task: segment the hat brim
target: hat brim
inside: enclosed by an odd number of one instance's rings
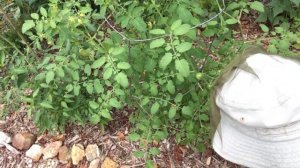
[[[280,135],[281,136],[276,135],[277,139],[271,134],[269,140],[257,138],[257,135],[249,136],[249,131],[247,134],[247,130],[243,129],[242,131],[233,124],[231,120],[227,117],[222,116],[219,126],[216,132],[213,139],[213,147],[216,152],[225,159],[237,164],[248,167],[259,168],[268,168],[272,167],[289,168],[293,168],[300,167],[300,137],[295,139],[295,130],[300,133],[300,128],[300,124],[296,124],[291,127],[299,127],[299,128],[289,128],[289,130],[294,130],[292,136],[288,133]],[[264,135],[265,139],[268,135]]]

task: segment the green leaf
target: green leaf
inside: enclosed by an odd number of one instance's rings
[[[208,121],[209,119],[208,115],[206,114],[201,114],[199,117],[200,120],[204,121]]]
[[[177,111],[176,107],[174,107],[172,106],[169,111],[168,114],[169,119],[173,119],[176,115],[176,111]]]
[[[152,155],[156,155],[160,154],[160,150],[158,148],[154,147],[152,147],[151,149],[150,147],[149,153]]]
[[[48,84],[54,79],[55,75],[56,74],[52,71],[48,71],[46,75],[46,83]]]
[[[56,74],[60,77],[63,78],[65,75],[64,71],[62,67],[58,67],[56,70]]]
[[[113,70],[113,68],[109,67],[110,68],[106,68],[103,74],[103,79],[107,80],[108,79],[112,76]]]
[[[150,44],[150,49],[156,48],[160,47],[165,44],[165,39],[161,38],[159,39],[153,40]]]
[[[264,7],[263,3],[262,3],[258,1],[255,1],[251,3],[250,8],[255,10],[259,12],[264,12]]]
[[[161,35],[165,34],[165,31],[162,29],[154,29],[150,31],[150,34]]]
[[[31,16],[33,19],[38,20],[39,19],[39,15],[36,13],[32,13]]]
[[[176,60],[175,62],[175,66],[181,76],[182,75],[184,77],[188,77],[190,73],[190,70],[189,65],[187,61],[188,60],[182,59],[180,60]]]
[[[122,72],[118,73],[115,78],[115,79],[117,82],[118,83],[123,87],[126,88],[129,86],[129,82],[126,74]]]
[[[130,135],[129,133],[128,139],[131,141],[138,141],[140,139],[140,135],[136,133],[131,133]]]
[[[269,45],[268,47],[268,51],[272,54],[277,54],[278,52],[278,51],[275,45]]]
[[[171,53],[166,53],[162,58],[159,63],[159,67],[163,69],[164,71],[170,63],[171,63],[172,59],[173,58]]]
[[[185,24],[181,25],[174,30],[174,34],[177,35],[183,35],[187,33],[191,28],[192,27],[188,24]]]
[[[265,32],[265,33],[269,32],[269,28],[264,24],[260,24],[260,26],[263,32]]]
[[[234,18],[229,18],[231,19],[227,19],[226,22],[225,20],[226,24],[230,25],[238,23],[238,20]]]
[[[169,80],[166,86],[166,87],[169,92],[169,93],[174,94],[175,92],[175,86],[172,80]]]
[[[78,96],[80,92],[80,85],[75,85],[73,89],[75,97],[76,96]]]
[[[182,20],[177,20],[174,22],[173,23],[171,26],[171,30],[173,31],[177,28],[182,24]]]
[[[94,101],[89,101],[89,106],[93,109],[95,110],[96,109],[99,107],[99,104]]]
[[[91,66],[88,64],[86,64],[84,70],[84,71],[87,75],[88,76],[92,75],[91,74]]]
[[[133,154],[136,158],[143,158],[145,154],[143,151],[134,151]]]
[[[24,24],[22,26],[22,33],[24,33],[29,30],[35,26],[35,24],[33,20],[26,20]]]
[[[125,50],[123,47],[116,47],[118,48],[113,48],[112,51],[112,55],[114,55],[114,56],[122,54]]]
[[[93,114],[89,119],[92,124],[98,124],[100,121],[101,120],[99,115],[95,114]]]
[[[180,103],[182,101],[183,95],[182,93],[178,93],[175,98],[174,101],[176,103]]]
[[[191,49],[192,45],[192,43],[188,42],[184,42],[182,43],[177,46],[176,45],[176,50],[181,53],[185,52]]]
[[[121,69],[129,69],[131,67],[129,63],[127,62],[119,62],[117,65],[118,68]]]
[[[37,96],[39,92],[40,89],[39,88],[33,92],[32,96],[33,98]]]
[[[109,105],[118,109],[122,107],[121,103],[115,98],[111,98],[109,101]]]
[[[160,104],[157,102],[156,102],[152,105],[151,110],[151,114],[153,114],[157,113],[160,107]]]
[[[92,83],[89,83],[86,85],[86,89],[89,94],[93,94],[93,90],[94,88]]]
[[[189,106],[183,106],[182,110],[182,114],[185,115],[191,116],[193,113],[193,112]]]
[[[112,118],[110,112],[109,114],[109,110],[105,109],[103,111],[102,109],[101,116],[107,119],[111,119]]]
[[[47,17],[47,12],[45,8],[41,7],[40,10],[41,14],[45,17]]]
[[[61,104],[61,106],[67,109],[69,108],[66,102],[64,101],[62,101]]]
[[[101,84],[99,79],[95,79],[94,82],[94,88],[97,94],[98,92],[98,94],[104,92],[104,88],[103,88],[102,84]]]
[[[43,101],[44,102],[40,103],[41,106],[48,109],[53,109],[53,107],[49,102]]]
[[[95,69],[99,68],[106,62],[105,57],[102,57],[100,58],[93,62],[93,63],[91,67],[91,68]]]

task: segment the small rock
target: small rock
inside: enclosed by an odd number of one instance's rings
[[[84,158],[85,154],[84,147],[80,144],[74,144],[72,147],[71,152],[71,156],[72,162],[74,165],[78,165],[79,162]]]
[[[100,152],[98,146],[95,144],[90,144],[86,147],[85,154],[85,155],[88,161],[91,161],[95,159],[100,156]]]
[[[59,161],[64,164],[65,164],[66,162],[67,164],[70,159],[71,158],[69,149],[65,146],[61,146],[63,147],[60,147],[58,157]]]
[[[88,168],[98,168],[100,163],[100,159],[98,158],[99,159],[92,160]]]
[[[101,168],[117,168],[117,163],[108,157],[107,156],[101,165]]]
[[[14,147],[20,150],[25,150],[29,149],[32,144],[34,143],[36,138],[35,135],[34,135],[30,133],[19,133],[17,134],[13,137],[12,144]]]
[[[0,142],[4,142],[5,143],[10,143],[11,142],[11,138],[8,134],[1,131],[0,132]],[[3,147],[5,145],[1,145],[1,143],[0,144],[0,147]]]
[[[27,152],[26,150],[25,156],[30,158],[34,161],[36,162],[37,160],[38,162],[41,156],[43,151],[43,147],[39,146],[41,145],[35,144],[34,145],[33,144]]]
[[[46,144],[45,148],[43,150],[43,159],[48,159],[53,158],[58,155],[59,150],[62,145],[62,141],[57,141],[50,143]]]

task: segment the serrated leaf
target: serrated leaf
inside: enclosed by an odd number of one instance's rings
[[[84,70],[84,71],[88,77],[89,76],[91,75],[91,66],[88,64],[86,64]]]
[[[65,73],[62,67],[58,67],[56,70],[56,74],[60,77],[63,78],[65,75]]]
[[[33,20],[26,20],[24,24],[22,26],[22,33],[24,33],[29,30],[35,26],[35,24]]]
[[[251,3],[250,8],[255,10],[259,12],[264,12],[264,7],[263,3],[262,3],[258,1],[255,1]]]
[[[156,155],[160,154],[160,150],[158,148],[154,147],[152,147],[151,149],[150,147],[149,153],[152,155]]]
[[[89,119],[92,124],[98,124],[99,123],[101,119],[99,115],[95,114],[94,114],[89,118],[91,119]]]
[[[140,135],[136,133],[131,133],[130,135],[129,133],[128,139],[131,141],[138,141],[140,139]]]
[[[226,22],[225,20],[226,24],[230,25],[238,23],[238,20],[234,18],[229,18],[231,19],[227,19]]]
[[[155,102],[151,107],[151,114],[153,114],[157,113],[160,107],[160,104],[157,102]]]
[[[32,13],[31,16],[32,18],[38,20],[39,19],[39,15],[36,13]]]
[[[99,104],[94,101],[89,101],[89,106],[93,109],[95,110],[96,109],[99,107]]]
[[[95,79],[94,82],[94,88],[96,92],[96,93],[100,93],[104,92],[104,88],[103,88],[102,84],[101,84],[99,79]]]
[[[178,93],[175,98],[174,101],[174,102],[179,103],[182,101],[183,95],[182,93]]]
[[[121,69],[129,69],[131,67],[129,63],[127,62],[119,62],[117,65],[118,68]]]
[[[163,69],[164,71],[170,63],[171,63],[172,59],[173,58],[171,53],[166,53],[162,58],[159,63],[159,67]]]
[[[111,115],[107,109],[104,109],[103,111],[102,109],[101,116],[107,119],[111,119],[112,118]]]
[[[123,87],[126,88],[129,86],[129,82],[126,74],[122,72],[118,73],[115,78],[115,79],[117,82],[118,83]]]
[[[112,55],[115,55],[113,56],[119,55],[125,51],[126,50],[122,47],[116,47],[118,48],[113,48],[112,51]]]
[[[118,109],[122,107],[121,103],[115,98],[111,98],[109,101],[109,105],[113,107],[118,108]]]
[[[108,79],[112,76],[113,70],[114,69],[110,67],[106,69],[105,70],[103,74],[103,79],[107,80]]]
[[[185,52],[191,49],[192,45],[192,43],[188,42],[184,42],[176,46],[176,50],[181,53]]]
[[[176,115],[176,111],[177,111],[176,107],[171,107],[168,113],[169,120],[170,119],[171,119],[175,117]]]
[[[102,57],[100,58],[93,62],[93,63],[91,67],[91,68],[95,69],[99,68],[106,62],[105,57]]]
[[[78,96],[80,92],[80,87],[81,89],[80,85],[75,85],[73,89],[74,95],[77,96]]]
[[[151,49],[160,47],[165,44],[165,39],[161,38],[159,39],[154,40],[150,43],[150,47]]]
[[[192,109],[188,106],[183,106],[182,110],[182,114],[185,115],[191,116],[193,112]]]
[[[45,8],[41,7],[40,10],[41,14],[45,17],[47,17],[47,12]]]
[[[149,32],[150,34],[161,35],[165,34],[165,31],[162,29],[154,29]]]
[[[41,106],[48,109],[53,109],[53,107],[49,102],[43,101],[44,102],[40,103]]]
[[[93,94],[93,90],[94,88],[92,83],[89,83],[86,85],[86,89],[89,94]]]
[[[134,151],[133,154],[136,158],[143,158],[145,153],[142,151]]]
[[[182,60],[176,60],[175,62],[175,66],[181,76],[186,77],[188,77],[190,73],[190,70],[188,62],[184,59],[180,59]]]
[[[169,93],[174,94],[175,92],[175,86],[172,80],[169,80],[166,86],[166,87],[169,92]]]
[[[177,28],[182,24],[182,20],[176,20],[176,21],[172,23],[171,28],[172,32],[173,31]]]
[[[265,32],[265,33],[269,32],[269,28],[264,24],[260,24],[260,26],[263,32]]]
[[[174,35],[183,35],[187,33],[191,28],[192,27],[188,24],[184,24],[182,25],[181,25],[174,30]]]
[[[48,71],[46,75],[46,83],[48,84],[54,79],[55,75],[56,74],[52,71]]]

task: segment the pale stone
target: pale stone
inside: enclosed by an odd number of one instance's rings
[[[62,146],[59,150],[58,158],[60,162],[66,164],[64,163],[68,163],[68,162],[71,158],[70,151],[66,146]]]
[[[88,161],[91,161],[95,159],[100,156],[100,152],[98,146],[95,144],[90,144],[86,147],[85,154],[85,155]]]
[[[83,160],[83,159],[85,155],[84,147],[80,144],[74,144],[72,147],[71,152],[71,156],[72,162],[74,165],[78,165],[81,160]]]
[[[108,157],[106,157],[104,161],[101,165],[101,168],[117,168],[117,163]]]
[[[11,138],[8,134],[1,131],[0,132],[0,147],[3,147],[5,145],[1,145],[1,142],[7,143],[7,144],[11,142]]]
[[[99,168],[100,163],[100,159],[98,158],[99,159],[92,160],[88,168]]]
[[[33,144],[27,152],[26,150],[25,156],[30,158],[34,161],[36,162],[37,160],[38,162],[41,156],[43,151],[43,147],[39,146],[41,145],[35,144],[34,145]]]
[[[30,148],[33,143],[34,143],[36,139],[35,135],[34,135],[30,133],[19,133],[15,135],[12,140],[12,145],[16,148],[20,150],[26,150]]]
[[[62,145],[62,141],[57,141],[50,143],[46,144],[45,148],[43,150],[43,159],[47,159],[54,158],[56,156],[57,156],[59,150]]]

